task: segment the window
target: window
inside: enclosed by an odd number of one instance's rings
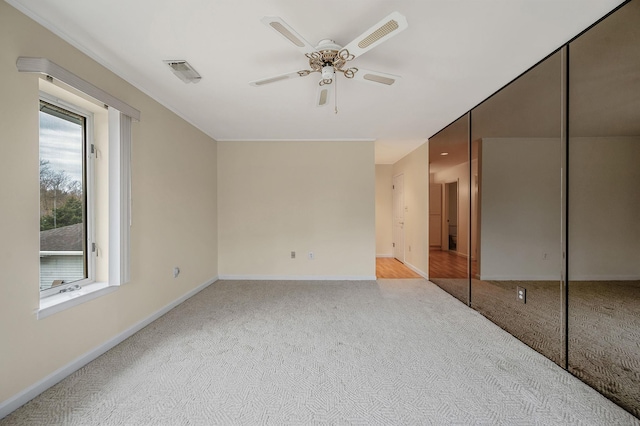
[[[93,143],[93,114],[75,105],[60,101],[54,97],[41,92],[39,109],[40,217],[40,286],[41,296],[76,290],[82,286],[95,281],[94,264],[94,250],[93,163],[91,154]]]
[[[19,72],[40,74],[38,81],[41,94],[40,111],[41,221],[41,242],[40,307],[36,315],[40,319],[113,291],[130,280],[131,174],[131,143],[132,121],[140,121],[140,111],[76,75],[45,58],[19,57],[16,63]]]

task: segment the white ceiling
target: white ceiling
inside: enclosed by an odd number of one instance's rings
[[[376,164],[392,164],[423,143],[432,135],[577,34],[619,4],[623,0],[351,0],[347,1],[327,0],[312,2],[300,0],[130,0],[91,1],[81,0],[6,0],[217,140],[376,140]],[[395,9],[405,15],[409,23],[408,29],[354,60],[351,65],[403,76],[398,86],[384,87],[340,78],[338,82],[338,115],[331,106],[317,109],[314,105],[318,74],[259,87],[249,86],[249,81],[307,68],[307,59],[278,33],[259,22],[264,15],[279,16],[312,44],[329,37],[344,46]],[[164,59],[187,59],[204,78],[197,84],[185,84],[173,75],[164,63]]]

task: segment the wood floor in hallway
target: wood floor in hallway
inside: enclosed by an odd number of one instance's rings
[[[394,258],[376,258],[376,278],[392,278],[396,279],[401,278],[421,278],[421,276],[406,266],[401,262]]]
[[[449,251],[443,251],[439,249],[431,249],[429,253],[429,278],[464,278],[468,277],[468,259],[453,252]],[[474,277],[477,273],[477,262],[473,260],[472,265]]]

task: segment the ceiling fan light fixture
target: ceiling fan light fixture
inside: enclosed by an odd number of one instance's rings
[[[329,80],[333,79],[334,75],[334,67],[331,65],[327,65],[322,68],[322,78],[325,80]]]
[[[202,77],[186,60],[167,60],[163,61],[168,65],[173,73],[185,83],[196,83],[200,81]]]
[[[308,68],[283,74],[269,78],[250,82],[251,86],[260,86],[287,79],[302,77],[315,73],[320,73],[321,77],[316,98],[316,106],[325,106],[329,104],[332,97],[337,115],[337,95],[336,90],[337,80],[340,72],[347,79],[371,82],[383,86],[391,86],[397,84],[401,77],[394,75],[349,66],[351,61],[404,30],[408,27],[407,18],[398,12],[393,12],[345,46],[340,45],[330,38],[321,39],[316,45],[311,45],[281,18],[277,16],[266,16],[261,19],[262,23],[268,26],[295,46],[308,59]]]

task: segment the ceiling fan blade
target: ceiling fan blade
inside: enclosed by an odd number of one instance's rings
[[[324,107],[328,105],[331,101],[334,95],[335,88],[335,84],[324,84],[326,85],[319,86],[317,92],[316,97],[316,101],[315,103],[317,107]]]
[[[390,86],[398,84],[402,77],[396,75],[375,71],[364,69],[359,68],[355,74],[353,78],[355,80],[364,81],[366,82],[384,86]]]
[[[283,74],[275,76],[254,81],[248,83],[253,86],[260,86],[280,81],[285,80],[296,78],[303,77],[309,74],[309,71],[303,70],[305,71],[296,71]]]
[[[344,47],[348,52],[356,57],[361,55],[404,30],[408,27],[408,23],[406,17],[398,12],[393,12]]]
[[[316,49],[283,20],[279,17],[275,16],[266,16],[261,19],[261,22],[270,27],[276,31],[296,46],[296,48],[304,54],[316,51]]]

